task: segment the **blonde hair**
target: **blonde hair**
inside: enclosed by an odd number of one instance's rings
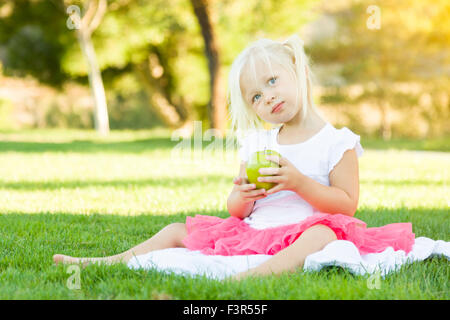
[[[255,58],[262,55],[265,61],[271,69],[270,58],[284,67],[294,75],[297,85],[297,102],[300,89],[303,108],[302,109],[302,123],[306,118],[307,113],[311,111],[316,113],[320,117],[325,120],[313,102],[313,97],[312,93],[314,76],[309,67],[309,60],[304,51],[303,42],[295,33],[284,41],[277,41],[269,39],[261,39],[254,42],[244,49],[233,62],[229,73],[228,82],[227,102],[229,106],[231,121],[231,128],[232,134],[236,134],[240,140],[251,130],[264,129],[264,124],[251,107],[246,103],[241,90],[240,83],[240,79],[243,68],[249,63],[253,70],[253,75],[256,80],[256,73],[254,65]]]

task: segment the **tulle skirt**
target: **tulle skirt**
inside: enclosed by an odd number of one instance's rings
[[[338,240],[348,240],[355,244],[361,255],[382,252],[389,246],[396,250],[402,250],[409,254],[415,241],[415,235],[412,231],[412,223],[394,223],[379,227],[367,228],[365,223],[359,219],[341,214],[316,213],[298,223],[260,230],[252,228],[244,221],[236,217],[223,218],[205,215],[187,216],[186,221],[187,236],[181,241],[189,250],[197,250],[206,255],[221,255],[225,256],[261,254],[273,255],[292,244],[307,229],[318,224],[326,225],[334,231]]]

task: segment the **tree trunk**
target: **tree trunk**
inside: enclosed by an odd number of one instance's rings
[[[220,70],[220,65],[219,52],[214,32],[214,28],[210,21],[207,6],[207,0],[191,0],[195,15],[199,23],[204,41],[205,47],[205,51],[208,61],[210,80],[210,101],[208,107],[208,114],[211,128],[217,129],[219,135],[224,136],[227,124],[227,110],[225,93]]]
[[[84,56],[88,64],[88,74],[90,85],[94,99],[94,103],[95,107],[94,114],[95,129],[102,135],[107,135],[109,132],[109,122],[105,92],[101,75],[100,69],[97,62],[94,48],[89,34],[85,34],[82,30],[78,30],[77,37]]]

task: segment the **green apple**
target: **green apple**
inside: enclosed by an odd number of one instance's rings
[[[259,151],[252,153],[246,166],[246,171],[249,183],[256,184],[256,189],[260,189],[264,188],[266,191],[270,189],[276,185],[276,183],[260,182],[256,179],[261,176],[269,176],[267,175],[262,175],[258,172],[260,168],[269,167],[281,167],[276,163],[266,159],[267,156],[271,156],[275,155],[281,157],[279,153],[273,150],[262,150],[264,151]]]

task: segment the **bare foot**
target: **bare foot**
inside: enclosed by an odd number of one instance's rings
[[[82,262],[82,266],[84,267],[88,265],[91,261],[87,261],[87,259],[78,258],[60,254],[55,254],[53,257],[53,259],[55,263],[55,265],[58,265],[59,263],[66,264],[78,264]]]
[[[90,264],[100,264],[98,265],[105,264],[110,265],[115,263],[122,262],[121,261],[114,258],[115,257],[92,258],[80,258],[59,254],[55,254],[53,257],[56,266],[60,263],[67,264],[78,264],[82,263],[83,268]]]
[[[55,254],[53,257],[53,259],[55,263],[55,265],[58,265],[60,263],[78,263],[75,260],[75,258],[68,256],[60,254]]]

